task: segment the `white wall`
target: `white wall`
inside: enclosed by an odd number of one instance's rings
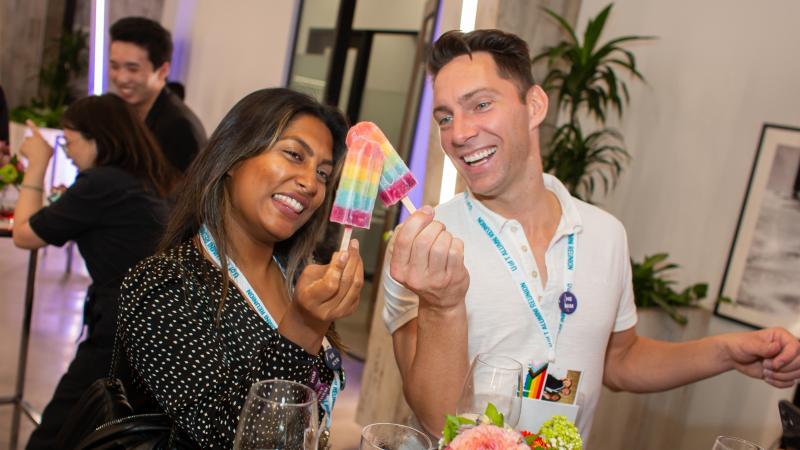
[[[165,5],[165,15],[162,21],[167,28],[176,29],[174,20],[182,20],[175,15],[181,1],[190,1],[194,7],[187,71],[184,76],[186,87],[186,102],[200,118],[208,134],[212,133],[222,118],[239,99],[257,89],[280,86],[284,84],[284,73],[293,35],[297,0],[238,0],[234,2],[219,2],[215,0],[168,0]]]
[[[656,0],[617,0],[604,36],[613,37],[625,34],[646,34],[658,36],[659,40],[635,46],[636,56],[648,84],[630,83],[632,100],[620,127],[633,158],[616,191],[601,203],[626,224],[633,257],[667,250],[682,267],[678,278],[683,282],[709,281],[712,294],[718,292],[754,157],[760,131],[764,121],[800,126],[800,89],[796,88],[800,59],[793,57],[800,48],[800,30],[796,25],[800,12],[800,1],[778,0],[767,2],[731,2],[722,0],[661,2]],[[577,29],[583,30],[588,17],[596,15],[608,0],[584,0]]]
[[[636,45],[635,51],[647,84],[630,84],[632,100],[620,127],[633,158],[615,192],[600,203],[625,223],[634,258],[666,250],[683,267],[675,274],[680,284],[707,281],[713,298],[720,286],[763,122],[800,126],[800,89],[796,88],[800,62],[795,56],[800,48],[800,29],[796,26],[800,5],[796,0],[778,0],[767,2],[691,1],[617,0],[604,36],[613,37],[625,34],[648,34],[660,37],[654,42]],[[686,410],[672,411],[670,417],[653,416],[650,420],[683,420],[685,425],[678,448],[711,448],[714,434],[731,433],[759,441],[767,447],[780,433],[777,399],[791,397],[793,391],[772,389],[738,374],[728,374],[696,384]],[[608,0],[583,0],[577,28],[582,31],[589,16],[595,16]],[[745,330],[741,326],[716,317],[709,321],[708,334]]]

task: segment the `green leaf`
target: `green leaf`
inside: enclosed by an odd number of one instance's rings
[[[584,47],[589,53],[593,50],[604,27],[608,16],[613,6],[613,3],[605,7],[595,18],[590,20],[584,35]]]
[[[660,253],[645,257],[641,263],[631,259],[634,298],[636,305],[640,307],[657,306],[664,310],[672,319],[681,324],[686,324],[688,319],[676,309],[677,305],[689,307],[697,306],[697,302],[705,297],[708,292],[708,283],[698,283],[689,286],[678,292],[673,288],[675,281],[667,278],[665,273],[680,266],[676,264],[667,262],[668,254]],[[724,302],[725,298],[720,297],[717,301]]]
[[[659,296],[653,296],[652,300],[669,314],[671,318],[682,325],[686,325],[688,321],[687,317],[679,313],[675,308],[675,307]]]
[[[692,290],[697,299],[702,299],[706,297],[708,289],[708,284],[706,283],[698,283],[698,284],[693,285]]]
[[[446,420],[445,427],[442,434],[445,443],[449,443],[454,439],[462,425],[476,425],[476,421],[466,418],[458,416],[447,415]]]
[[[553,11],[545,7],[544,11],[558,22],[562,29],[569,35],[572,40],[572,42],[577,44],[578,40],[576,35],[573,29],[566,20]]]
[[[488,403],[488,404],[484,413],[489,419],[493,425],[500,427],[504,426],[504,421],[503,414],[498,411],[496,407],[492,403]]]

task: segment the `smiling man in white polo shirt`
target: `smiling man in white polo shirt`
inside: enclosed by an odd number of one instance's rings
[[[558,399],[571,396],[570,407],[584,438],[588,436],[602,383],[613,389],[644,392],[665,390],[735,369],[779,387],[790,387],[800,375],[800,343],[783,328],[722,335],[684,343],[666,343],[637,336],[627,239],[622,224],[607,212],[572,197],[557,179],[542,172],[538,127],[547,113],[548,97],[532,80],[527,44],[516,36],[495,30],[478,30],[470,33],[448,32],[437,41],[428,63],[434,82],[434,118],[439,125],[442,147],[466,182],[469,191],[434,209],[424,206],[397,229],[387,255],[384,278],[386,305],[383,317],[393,337],[396,358],[402,375],[405,396],[425,430],[438,435],[447,413],[453,413],[471,360],[483,351],[509,356],[521,362],[532,376],[544,364],[554,375],[536,398]],[[564,411],[559,403],[524,401],[521,424],[534,422],[530,416]]]

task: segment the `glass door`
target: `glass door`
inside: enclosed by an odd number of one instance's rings
[[[380,127],[404,159],[408,159],[424,72],[424,45],[431,40],[433,22],[438,6],[438,0],[406,0],[399,2],[392,0],[342,0],[338,2],[326,0],[305,0],[300,17],[293,61],[289,79],[289,87],[304,92],[330,104],[336,104],[348,117],[351,123],[370,120]],[[358,311],[351,316],[337,322],[337,330],[352,355],[363,359],[366,355],[367,344],[381,269],[384,234],[395,226],[398,206],[387,209],[377,200],[369,230],[356,229],[353,236],[359,240],[365,271],[365,282]]]

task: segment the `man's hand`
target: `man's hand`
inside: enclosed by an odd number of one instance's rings
[[[464,264],[464,243],[447,232],[443,224],[434,220],[434,210],[427,205],[418,210],[396,229],[388,254],[389,276],[419,296],[418,315],[392,333],[396,359],[402,376],[405,397],[423,427],[429,432],[436,434],[443,427],[445,415],[455,409],[462,385],[469,366],[467,354],[467,318],[465,298],[469,283],[469,275]],[[441,348],[448,348],[446,354],[442,354]]]
[[[758,331],[728,335],[726,349],[735,369],[753,378],[762,378],[771,385],[781,388],[792,387],[800,376],[800,343],[797,338],[783,328],[770,328]]]
[[[435,221],[433,209],[429,206],[423,206],[396,229],[390,263],[390,274],[393,279],[402,284],[419,296],[421,306],[437,309],[446,310],[463,304],[469,283],[469,275],[464,264],[464,242],[451,235],[442,223]]]

